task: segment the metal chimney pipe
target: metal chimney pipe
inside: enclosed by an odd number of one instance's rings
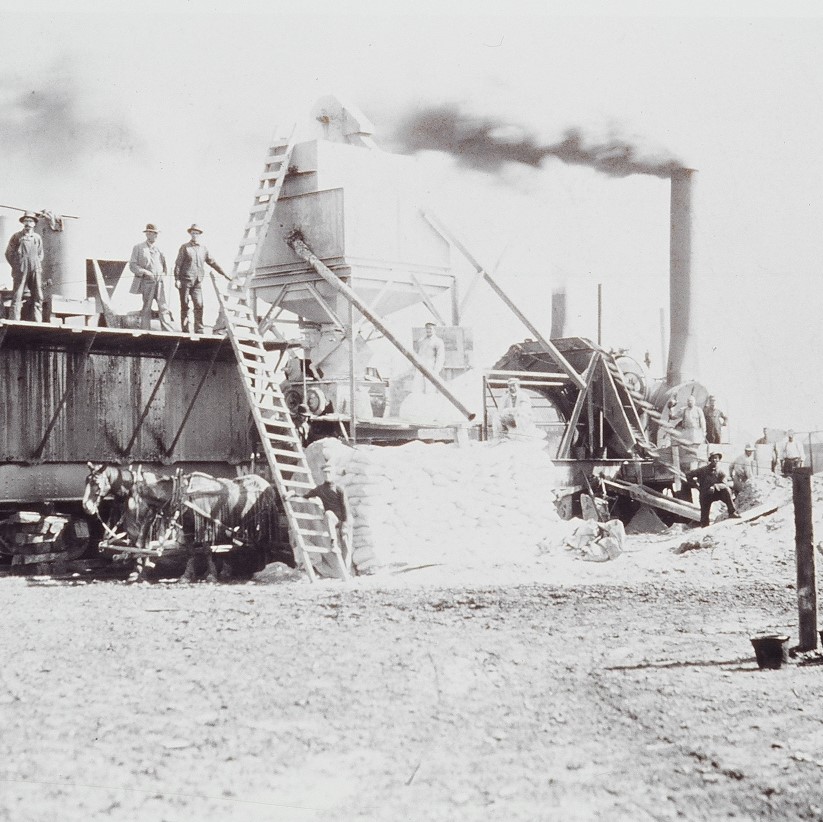
[[[567,312],[566,305],[566,293],[565,286],[552,291],[551,298],[551,322],[550,339],[559,339],[565,337],[566,333],[565,329]]]
[[[685,379],[697,379],[698,361],[697,350],[696,317],[693,304],[693,198],[696,170],[681,167],[671,173],[670,237],[670,339],[667,372],[667,382],[670,387],[681,384]]]

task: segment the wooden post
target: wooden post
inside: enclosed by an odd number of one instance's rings
[[[597,288],[597,341],[598,345],[602,345],[602,283],[598,283]]]
[[[349,435],[353,445],[357,445],[357,435],[356,431],[357,427],[356,406],[356,378],[355,369],[356,365],[355,352],[355,334],[354,327],[353,306],[349,302],[349,330],[350,352],[349,360],[350,374],[350,430]]]
[[[815,557],[813,538],[811,480],[811,468],[795,468],[792,475],[795,522],[798,615],[799,621],[799,651],[808,651],[817,649],[817,603]]]

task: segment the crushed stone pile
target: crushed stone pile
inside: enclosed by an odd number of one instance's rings
[[[775,474],[767,474],[754,477],[746,482],[742,490],[738,495],[736,501],[739,511],[744,512],[761,505],[769,504],[784,505],[791,500],[792,492],[792,483],[790,478],[784,478]],[[820,488],[820,484],[816,484],[815,488]]]
[[[555,529],[565,534],[567,529],[557,514],[552,489],[557,486],[555,468],[546,453],[532,444],[510,441],[456,445],[415,442],[396,447],[362,446],[352,447],[332,438],[312,444],[306,451],[317,481],[321,464],[328,462],[334,470],[334,481],[346,490],[353,515],[353,563],[360,573],[382,567],[433,563],[474,567],[506,561],[527,562],[538,556],[537,544]]]

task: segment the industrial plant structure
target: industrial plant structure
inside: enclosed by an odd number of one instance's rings
[[[101,525],[84,517],[79,507],[88,462],[137,463],[158,471],[199,470],[219,477],[265,468],[280,497],[283,539],[312,578],[329,544],[324,519],[294,497],[314,483],[290,414],[306,402],[322,432],[379,442],[457,437],[459,427],[483,438],[490,430],[452,389],[449,381],[470,368],[471,334],[463,325],[453,257],[459,253],[524,325],[530,338],[511,347],[486,375],[482,392],[487,424],[507,375],[514,375],[549,408],[554,434],[536,442],[564,472],[560,505],[567,515],[578,512],[595,479],[612,498],[647,501],[673,516],[695,519],[694,506],[661,493],[678,487],[682,473],[699,455],[672,429],[666,448],[656,445],[662,411],[670,397],[694,396],[701,406],[708,392],[696,381],[695,332],[691,301],[691,169],[676,169],[671,176],[671,336],[666,380],[653,381],[635,361],[555,328],[552,340],[540,333],[548,317],[527,317],[447,227],[419,206],[411,158],[384,153],[374,145],[371,126],[360,113],[332,98],[323,98],[312,112],[321,133],[314,139],[295,143],[293,133],[268,150],[226,292],[219,292],[223,333],[199,335],[135,329],[135,317],[115,312],[110,294],[128,278],[124,262],[83,259],[72,245],[71,219],[45,215],[41,223],[53,283],[45,323],[0,321],[0,375],[7,399],[0,416],[0,552],[20,566],[43,569],[58,558],[77,557],[102,536]],[[369,365],[372,341],[381,338],[393,345],[419,374],[419,379],[455,410],[448,427],[441,418],[424,419],[425,403],[404,416],[404,399]],[[408,341],[410,329],[392,329],[392,316],[416,304],[426,308],[447,346],[444,373],[433,373]],[[17,550],[19,530],[45,534],[41,549]],[[284,316],[296,316],[302,336],[298,344],[277,328]]]

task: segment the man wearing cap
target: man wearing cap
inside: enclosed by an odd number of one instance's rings
[[[436,335],[434,322],[426,322],[425,327],[425,336],[419,344],[417,353],[418,357],[431,373],[439,377],[445,362],[445,345],[443,340]],[[428,379],[423,377],[422,393],[434,393],[436,390],[434,386]]]
[[[139,292],[144,300],[141,315],[141,329],[150,330],[152,305],[156,300],[162,331],[174,331],[171,322],[171,314],[166,303],[164,279],[167,273],[167,266],[165,257],[156,244],[159,231],[155,224],[149,222],[144,230],[146,241],[134,246],[129,264],[130,271],[139,279]]]
[[[322,503],[330,531],[336,532],[341,551],[342,558],[347,567],[351,567],[352,530],[353,524],[347,495],[345,490],[333,482],[333,468],[327,464],[322,467],[323,482],[302,495],[304,499],[317,498]],[[294,491],[290,490],[285,494],[287,498],[298,496]]]
[[[710,523],[710,512],[713,502],[718,501],[725,503],[730,518],[739,518],[730,489],[726,482],[726,476],[718,467],[722,454],[716,451],[709,454],[709,463],[705,466],[692,470],[686,474],[686,479],[689,486],[698,488],[701,513],[701,527],[707,527]]]
[[[311,427],[309,408],[305,404],[300,403],[292,417],[297,434],[301,441],[301,445],[305,447],[309,444]]]
[[[211,256],[207,248],[199,242],[202,229],[196,224],[192,224],[188,230],[191,240],[180,247],[174,267],[175,285],[179,291],[180,298],[182,331],[191,332],[189,309],[189,299],[193,307],[194,321],[193,333],[198,334],[204,333],[202,283],[205,276],[207,265],[224,277],[230,279]]]
[[[27,285],[29,289],[34,322],[42,322],[43,290],[43,268],[44,250],[41,236],[34,231],[37,221],[37,215],[27,211],[19,220],[23,225],[23,229],[12,236],[6,248],[5,257],[11,267],[13,280],[12,320],[21,320],[23,293]]]
[[[737,457],[730,467],[730,474],[732,481],[735,494],[739,494],[743,489],[745,483],[756,475],[756,470],[754,456],[754,448],[752,444],[747,443],[744,450],[744,454]]]

